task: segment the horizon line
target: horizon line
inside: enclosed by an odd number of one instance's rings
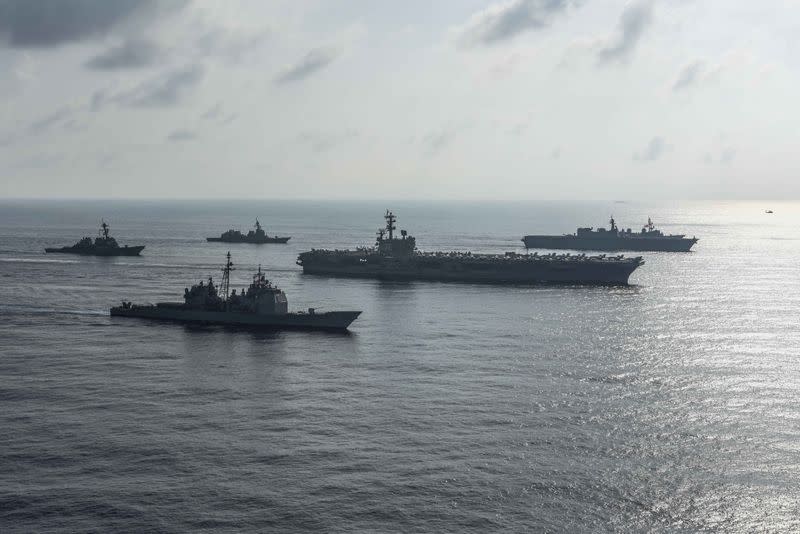
[[[264,201],[279,202],[397,202],[442,203],[519,203],[542,202],[579,202],[645,203],[692,202],[773,202],[782,203],[799,202],[800,198],[736,197],[665,198],[499,198],[459,197],[452,198],[440,197],[425,198],[413,197],[263,197],[256,198],[236,197],[142,197],[133,196],[127,197],[84,197],[76,196],[64,197],[54,196],[50,197],[40,196],[5,196],[0,199],[0,203],[5,202],[33,201],[70,202],[90,201],[99,202],[205,202],[260,202]]]

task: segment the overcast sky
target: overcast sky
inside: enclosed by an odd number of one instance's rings
[[[0,195],[7,197],[128,197],[544,199],[800,198],[800,3],[789,0],[532,0],[316,1],[0,0]]]

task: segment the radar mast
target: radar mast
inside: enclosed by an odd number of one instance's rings
[[[220,291],[224,297],[227,309],[229,302],[230,278],[230,274],[232,270],[235,270],[232,263],[231,258],[231,254],[228,250],[226,257],[226,264],[222,270],[223,274],[222,281],[220,287]]]
[[[387,210],[385,217],[386,221],[386,228],[388,233],[388,237],[390,241],[393,239],[393,233],[396,228],[396,217],[391,211]]]

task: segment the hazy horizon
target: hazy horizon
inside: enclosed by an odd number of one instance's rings
[[[312,200],[622,200],[768,200],[800,198],[796,92],[799,84],[794,24],[800,8],[777,0],[741,5],[723,1],[609,0],[526,0],[381,3],[358,0],[335,3],[303,1],[201,3],[181,0],[69,1],[52,3],[0,0],[0,117],[0,195],[6,198],[236,199],[241,198]]]

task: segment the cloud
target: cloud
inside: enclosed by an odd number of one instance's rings
[[[668,147],[663,138],[658,136],[652,138],[646,147],[641,151],[634,152],[633,159],[637,161],[654,161],[659,159],[666,151]]]
[[[570,0],[511,0],[504,3],[492,5],[483,10],[472,15],[465,25],[456,30],[457,41],[466,46],[483,45],[489,45],[512,38],[524,32],[547,27],[554,17],[567,9],[571,2]]]
[[[747,68],[759,68],[759,76],[763,72],[766,65],[759,65],[750,51],[733,49],[729,51],[717,60],[708,60],[698,59],[681,67],[672,86],[673,91],[678,91],[692,87],[721,82],[726,73],[740,71]]]
[[[102,37],[124,22],[135,20],[140,23],[144,23],[157,20],[163,12],[180,9],[187,3],[183,0],[0,0],[0,41],[9,46],[19,48],[51,47],[73,42]]]
[[[445,130],[443,131],[428,133],[422,140],[424,150],[427,156],[433,156],[439,153],[452,143],[455,138],[454,132]]]
[[[337,56],[336,50],[327,48],[316,48],[312,50],[296,64],[288,68],[281,74],[275,78],[274,82],[278,84],[284,84],[297,81],[304,79],[329,65]]]
[[[220,126],[224,126],[229,124],[238,118],[238,114],[233,112],[229,113],[225,113],[221,102],[217,102],[216,104],[200,115],[200,118],[205,121],[210,121]]]
[[[132,89],[107,97],[103,91],[96,92],[92,98],[92,109],[99,109],[108,102],[112,102],[131,107],[165,107],[179,104],[191,88],[199,84],[204,76],[204,69],[201,64],[195,63],[162,74],[144,82]]]
[[[618,26],[618,35],[609,43],[598,52],[598,59],[605,63],[626,60],[631,54],[640,40],[646,28],[650,25],[652,18],[652,0],[641,0],[628,5],[622,12]]]
[[[167,136],[167,140],[173,142],[182,142],[194,140],[197,138],[196,134],[188,130],[184,129],[180,129],[172,132]]]
[[[731,147],[727,147],[722,150],[720,157],[721,163],[726,165],[732,163],[737,153],[736,149]]]
[[[81,124],[76,120],[77,110],[69,106],[64,106],[31,122],[27,126],[20,128],[16,128],[10,133],[0,135],[0,147],[9,146],[28,137],[38,136],[46,133],[55,128],[61,128],[62,130],[77,131],[85,129],[85,124]]]
[[[269,35],[267,30],[252,31],[241,29],[231,29],[220,27],[209,30],[197,36],[192,45],[196,52],[204,56],[212,56],[230,61],[232,63],[239,63],[246,54],[261,46]]]
[[[64,124],[72,118],[73,112],[71,108],[67,107],[64,107],[42,118],[31,123],[28,127],[28,133],[35,135],[40,134],[59,124]]]
[[[685,65],[678,74],[677,78],[672,87],[672,91],[680,91],[698,83],[706,69],[706,64],[702,61],[695,61],[695,62]]]
[[[201,115],[201,119],[212,120],[217,119],[221,117],[223,112],[222,103],[218,102]]]
[[[121,44],[113,47],[87,61],[85,65],[90,69],[99,70],[113,70],[145,67],[156,63],[162,55],[162,53],[157,45],[150,41],[142,39],[127,39]]]
[[[94,92],[90,100],[89,107],[89,111],[96,112],[101,110],[109,100],[109,95],[107,90],[102,89]]]

